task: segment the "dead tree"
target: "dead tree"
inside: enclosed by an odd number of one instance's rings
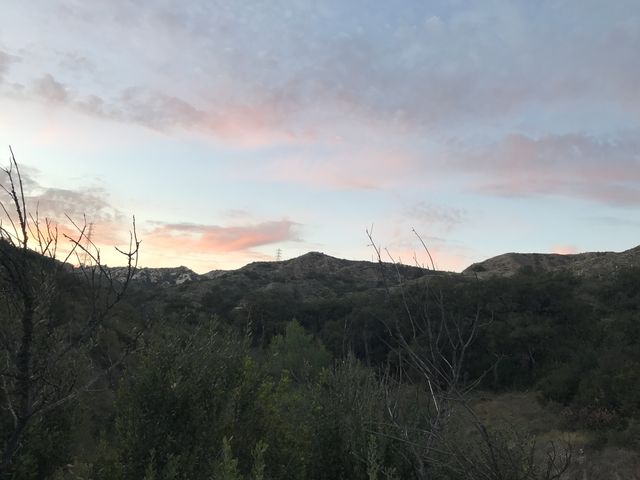
[[[396,362],[396,372],[388,368],[383,380],[386,395],[388,427],[394,432],[393,436],[403,447],[405,458],[413,464],[417,479],[431,479],[435,470],[446,471],[457,478],[499,480],[518,478],[525,480],[551,480],[559,478],[568,469],[571,457],[569,449],[550,444],[542,457],[531,442],[512,434],[506,441],[503,432],[492,432],[475,413],[470,402],[470,393],[481,383],[484,373],[474,379],[467,378],[466,372],[469,352],[480,330],[492,320],[482,322],[480,305],[473,312],[455,314],[442,288],[434,283],[434,279],[443,275],[436,271],[433,258],[423,239],[414,231],[429,259],[430,266],[423,267],[428,274],[410,283],[405,281],[401,272],[401,266],[388,251],[384,251],[390,262],[383,262],[383,251],[374,241],[371,232],[366,230],[379,265],[381,278],[389,301],[395,301],[394,310],[401,313],[385,323]],[[460,438],[451,437],[452,424],[462,422],[474,429],[472,450],[463,446]],[[415,397],[413,415],[406,416],[406,383],[412,387]]]
[[[140,242],[137,238],[134,219],[127,250],[117,249],[126,262],[126,274],[116,280],[101,259],[99,249],[88,236],[87,223],[73,223],[74,234],[63,234],[69,245],[67,253],[60,256],[58,227],[51,219],[40,219],[37,208],[31,211],[27,205],[20,168],[10,148],[10,165],[5,169],[6,183],[1,184],[0,199],[0,351],[0,412],[2,423],[11,427],[0,435],[1,449],[0,478],[10,473],[13,458],[20,449],[26,431],[35,419],[47,415],[74,400],[93,385],[106,373],[116,368],[135,347],[140,331],[130,332],[118,357],[110,359],[102,368],[84,368],[86,353],[99,330],[123,296],[136,269]],[[61,284],[66,277],[67,282],[82,282],[87,296],[82,300],[82,318],[60,318],[53,309],[56,299],[63,295]],[[72,267],[68,262],[72,259],[78,260],[79,267]]]

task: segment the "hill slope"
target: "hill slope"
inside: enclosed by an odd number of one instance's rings
[[[507,253],[473,264],[463,271],[463,275],[477,275],[479,279],[495,276],[512,276],[524,269],[539,273],[548,272],[567,271],[577,276],[601,276],[608,275],[622,268],[640,266],[640,245],[631,249],[621,252],[592,252],[566,255],[556,254],[522,253]]]

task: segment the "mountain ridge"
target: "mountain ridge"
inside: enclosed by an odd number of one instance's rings
[[[296,282],[323,277],[347,278],[353,281],[360,281],[370,286],[378,284],[380,280],[380,263],[363,260],[351,260],[334,257],[321,252],[312,251],[291,259],[276,261],[255,261],[236,269],[228,270],[212,270],[203,274],[199,274],[185,266],[173,267],[142,267],[137,270],[132,279],[136,283],[164,287],[175,286],[196,281],[221,280],[232,277],[243,276],[269,283],[275,280],[281,282],[289,281]],[[426,274],[441,274],[471,276],[481,279],[492,277],[509,277],[523,271],[530,271],[538,273],[566,271],[578,276],[599,276],[611,274],[622,268],[633,267],[640,267],[640,245],[621,252],[606,251],[602,252],[587,252],[571,254],[508,252],[472,264],[459,273],[453,272],[437,272],[414,266],[382,263],[389,273],[413,279]],[[127,273],[124,267],[109,268],[116,278]]]

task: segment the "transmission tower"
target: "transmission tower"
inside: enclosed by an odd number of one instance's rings
[[[279,247],[276,251],[276,261],[279,262],[282,260],[282,251]]]

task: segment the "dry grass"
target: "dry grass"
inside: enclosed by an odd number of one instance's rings
[[[560,412],[562,407],[552,404],[542,406],[537,400],[535,392],[515,392],[500,394],[477,392],[472,402],[474,409],[480,418],[489,425],[505,425],[519,431],[525,431],[534,435],[540,445],[550,442],[565,442],[571,444],[574,462],[565,478],[573,480],[640,480],[640,452],[620,446],[602,446],[596,434],[585,430],[566,430]]]

